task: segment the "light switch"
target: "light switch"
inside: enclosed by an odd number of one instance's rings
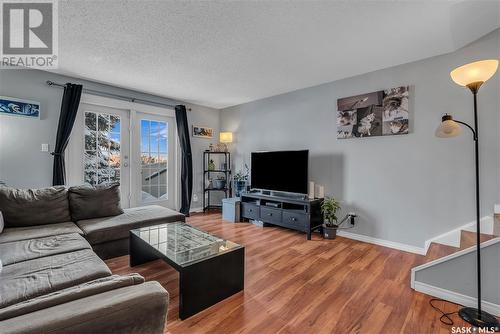
[[[44,152],[49,152],[49,144],[46,144],[42,143],[41,146],[41,151]]]

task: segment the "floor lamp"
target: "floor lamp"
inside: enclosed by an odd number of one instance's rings
[[[484,328],[494,328],[500,325],[494,316],[486,312],[481,309],[481,258],[480,235],[480,202],[479,179],[479,160],[477,98],[477,94],[480,87],[489,79],[494,75],[498,67],[498,60],[487,60],[479,61],[464,65],[453,70],[450,74],[453,81],[460,86],[468,87],[473,94],[474,108],[474,127],[464,122],[453,119],[451,115],[447,115],[442,116],[442,121],[436,132],[436,137],[447,138],[458,136],[462,131],[461,124],[471,130],[475,144],[475,160],[476,222],[477,238],[476,242],[477,252],[477,290],[478,304],[477,308],[467,307],[460,309],[458,314],[461,318],[475,327]]]

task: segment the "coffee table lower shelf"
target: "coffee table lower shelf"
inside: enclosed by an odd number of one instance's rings
[[[219,255],[205,259],[195,263],[185,266],[180,266],[146,242],[134,234],[130,232],[130,265],[131,267],[155,260],[159,259],[163,260],[179,272],[180,281],[179,294],[179,318],[183,320],[213,305],[244,289],[244,247]]]

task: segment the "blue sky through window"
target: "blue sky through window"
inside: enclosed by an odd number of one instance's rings
[[[168,142],[167,138],[168,130],[168,124],[165,122],[145,120],[141,120],[141,151],[145,153],[147,152],[158,153],[168,153]]]

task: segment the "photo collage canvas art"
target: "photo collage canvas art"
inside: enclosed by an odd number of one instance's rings
[[[337,100],[337,139],[344,139],[358,137],[368,137],[394,135],[408,134],[409,124],[409,86],[403,86],[370,93],[343,98]]]

